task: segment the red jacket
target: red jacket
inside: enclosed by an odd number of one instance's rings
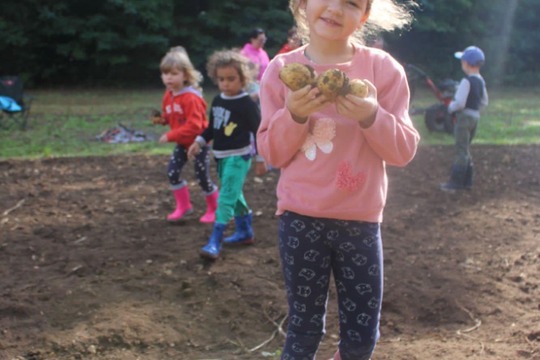
[[[170,91],[165,91],[162,104],[162,112],[163,116],[169,125],[171,130],[167,134],[167,138],[169,142],[174,142],[187,148],[193,143],[197,135],[199,135],[208,127],[207,108],[207,104],[201,93],[196,90],[192,87],[186,87],[176,94],[174,94]]]
[[[276,55],[279,54],[287,53],[291,51],[296,49],[297,47],[292,48],[288,42],[286,42],[278,52]]]

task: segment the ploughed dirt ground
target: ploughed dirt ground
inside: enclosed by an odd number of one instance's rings
[[[191,185],[196,215],[177,225],[167,224],[163,219],[173,206],[165,175],[167,156],[122,156],[103,158],[67,158],[32,161],[0,161],[0,360],[91,359],[275,359],[284,339],[278,330],[286,328],[286,305],[276,244],[277,225],[274,189],[278,175],[275,171],[257,179],[252,173],[246,185],[246,196],[253,209],[257,243],[250,247],[224,249],[221,258],[212,265],[200,259],[197,252],[210,234],[211,227],[197,222],[203,210],[203,199],[195,184]],[[438,191],[438,183],[446,178],[453,147],[421,147],[415,160],[405,169],[389,168],[390,188],[383,229],[385,256],[385,290],[380,341],[372,360],[540,359],[540,146],[497,147],[493,146],[473,146],[477,175],[474,190],[452,195]],[[336,305],[332,290],[326,334],[317,359],[330,359],[338,341]],[[194,180],[191,168],[186,170],[187,179]]]

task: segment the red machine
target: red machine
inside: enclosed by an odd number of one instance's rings
[[[453,98],[457,88],[458,82],[451,79],[447,79],[436,85],[428,75],[422,70],[411,64],[406,64],[405,67],[411,91],[411,100],[413,99],[414,93],[419,83],[425,84],[433,93],[440,102],[430,106],[426,109],[424,118],[426,126],[430,132],[445,132],[453,135],[455,116],[449,114],[447,110],[449,105]]]

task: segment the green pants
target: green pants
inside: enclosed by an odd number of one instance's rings
[[[235,216],[239,216],[244,215],[250,212],[243,193],[243,186],[252,161],[250,157],[242,156],[232,156],[217,160],[217,168],[220,181],[220,186],[218,202],[218,206],[216,212],[216,223],[226,224]]]
[[[457,115],[457,121],[454,128],[454,132],[456,152],[456,157],[454,163],[454,165],[466,167],[472,160],[470,152],[470,145],[475,135],[477,126],[479,119],[475,117],[467,115],[460,111]]]

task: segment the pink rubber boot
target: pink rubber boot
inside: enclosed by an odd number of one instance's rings
[[[167,216],[167,220],[171,222],[179,221],[181,219],[186,215],[191,214],[193,211],[190,199],[189,191],[187,185],[179,189],[173,190],[173,194],[176,201],[176,209],[172,213]]]
[[[207,208],[205,214],[198,220],[202,223],[213,223],[215,220],[215,214],[217,207],[217,203],[219,195],[219,192],[217,188],[215,191],[208,195],[206,195],[206,199]]]

